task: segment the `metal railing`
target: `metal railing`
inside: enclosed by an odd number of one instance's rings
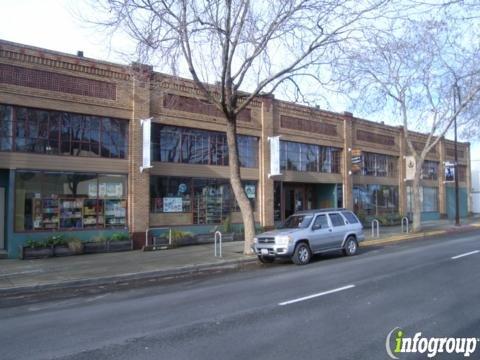
[[[222,234],[220,231],[216,231],[214,235],[214,256],[217,257],[217,240],[218,242],[218,251],[219,257],[222,257]]]
[[[172,242],[172,229],[168,227],[151,227],[153,228],[148,228],[146,232],[145,245],[145,247],[148,247],[149,233],[152,230],[168,230],[169,232],[169,246],[171,246]],[[153,245],[156,246],[155,242]]]
[[[402,233],[405,232],[404,229],[404,225],[405,223],[406,233],[409,233],[409,221],[408,217],[403,217],[401,221],[401,229]]]
[[[371,223],[371,235],[373,239],[375,237],[379,238],[380,236],[379,227],[379,221],[377,219],[373,219]],[[376,230],[376,237],[375,235],[375,228]]]

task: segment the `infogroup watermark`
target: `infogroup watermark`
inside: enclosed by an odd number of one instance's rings
[[[480,338],[471,337],[473,338],[435,337],[423,337],[421,332],[417,332],[413,337],[407,337],[404,331],[400,328],[396,327],[388,333],[385,344],[387,353],[392,359],[400,359],[400,355],[403,353],[411,353],[426,354],[428,358],[433,358],[439,354],[460,354],[466,357],[470,357],[475,351],[480,340]]]

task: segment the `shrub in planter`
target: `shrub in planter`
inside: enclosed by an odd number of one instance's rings
[[[22,259],[36,259],[45,258],[53,256],[53,247],[47,244],[47,241],[43,240],[28,240],[22,248]]]
[[[75,254],[69,249],[67,242],[63,239],[63,235],[52,235],[46,241],[49,246],[52,247],[54,256],[70,256]]]
[[[84,243],[83,246],[84,253],[102,253],[107,251],[107,245],[106,238],[101,236],[97,236],[97,237],[92,238],[92,240]]]
[[[171,229],[171,246],[174,247],[193,244],[194,242],[193,234],[189,232],[179,230],[175,229]]]
[[[71,252],[76,255],[78,254],[82,254],[83,252],[83,246],[84,246],[82,241],[78,239],[70,239],[67,241],[67,245]]]
[[[128,234],[124,233],[114,233],[110,238],[108,241],[108,245],[107,247],[108,251],[125,251],[132,250],[133,246],[133,243]]]

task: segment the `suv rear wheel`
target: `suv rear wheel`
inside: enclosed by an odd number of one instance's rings
[[[309,263],[312,255],[309,247],[307,243],[303,242],[301,242],[296,245],[294,253],[292,257],[292,261],[297,265],[305,265]]]
[[[353,236],[349,236],[346,241],[344,247],[343,251],[345,256],[351,256],[355,255],[358,249],[358,245],[355,238]]]

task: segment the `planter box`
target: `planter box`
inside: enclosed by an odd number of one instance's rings
[[[47,258],[53,256],[53,248],[51,247],[38,248],[22,247],[22,259],[38,259]]]
[[[114,241],[108,241],[107,246],[107,251],[110,252],[129,251],[133,249],[133,242],[130,238],[130,240]]]
[[[60,245],[62,246],[55,246],[54,249],[54,256],[59,256],[57,257],[66,256],[70,256],[75,255],[75,252],[65,245]]]
[[[105,243],[89,242],[85,242],[83,248],[83,252],[87,254],[98,253],[103,253],[107,251],[107,244]]]

